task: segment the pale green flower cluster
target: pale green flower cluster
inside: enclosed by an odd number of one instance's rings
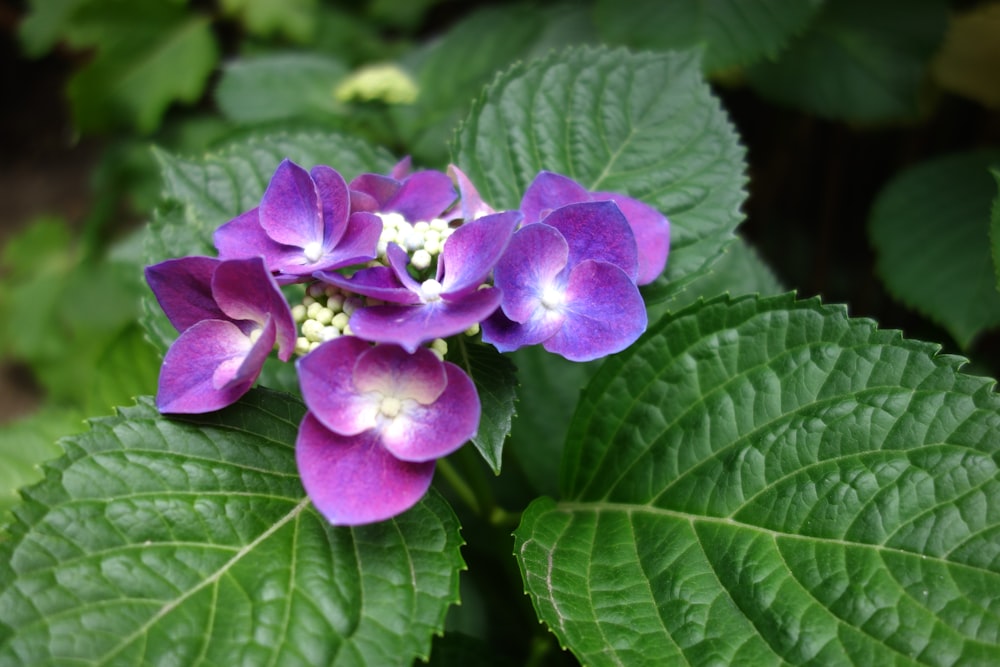
[[[388,243],[396,243],[410,254],[411,264],[420,271],[431,267],[435,257],[442,251],[445,240],[455,231],[446,220],[439,219],[410,223],[399,213],[377,213],[384,224],[377,248],[379,262],[387,265],[385,258]]]

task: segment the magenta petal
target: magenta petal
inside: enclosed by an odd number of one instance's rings
[[[213,296],[225,314],[233,320],[249,320],[261,325],[270,317],[274,319],[279,358],[286,362],[294,351],[296,336],[296,326],[289,307],[275,280],[268,272],[261,257],[229,261],[221,262],[214,274],[212,284]]]
[[[416,294],[420,294],[420,285],[409,273],[406,268],[410,262],[410,258],[408,254],[402,247],[395,243],[389,243],[386,252],[386,256],[393,271],[398,281],[409,290]]]
[[[447,172],[458,188],[460,197],[460,215],[466,221],[470,221],[486,215],[495,213],[494,209],[484,202],[477,190],[465,174],[457,166],[449,165]]]
[[[441,361],[427,348],[419,348],[412,354],[395,345],[378,345],[367,350],[359,357],[353,370],[353,381],[355,389],[360,393],[375,392],[401,400],[412,400],[425,405],[433,403],[445,390],[447,383],[446,373]]]
[[[632,229],[637,243],[639,268],[637,281],[639,285],[648,284],[657,278],[664,270],[668,257],[670,241],[670,225],[666,217],[653,207],[635,199],[615,193],[593,193],[594,199],[608,198],[618,205]]]
[[[233,323],[221,320],[205,320],[185,330],[168,350],[161,368],[156,403],[162,413],[201,413],[210,412],[232,404],[250,388],[260,370],[259,366],[255,373],[241,372],[241,367],[253,348],[249,338]]]
[[[479,398],[472,380],[459,368],[453,364],[445,362],[443,366],[447,374],[447,385],[442,395],[431,405],[410,405],[396,418],[383,424],[380,429],[380,436],[383,444],[394,456],[405,461],[428,461],[445,456],[456,450],[475,435],[478,429],[481,408]]]
[[[590,193],[581,185],[572,179],[562,175],[546,171],[540,171],[525,192],[521,204],[521,210],[524,215],[524,224],[529,224],[541,221],[553,210],[571,203],[586,202],[591,200]]]
[[[570,273],[564,308],[566,318],[561,328],[542,345],[546,350],[559,354],[573,361],[589,361],[623,350],[634,342],[646,330],[647,318],[644,302],[632,279],[613,264],[588,260],[574,267]]]
[[[145,268],[145,277],[159,304],[172,325],[180,332],[205,319],[226,319],[212,295],[211,286],[212,275],[220,262],[216,258],[190,256],[165,261]]]
[[[260,224],[269,237],[281,244],[297,246],[302,248],[311,243],[323,243],[324,234],[322,206],[316,186],[309,174],[301,167],[286,158],[277,168],[266,190],[261,202],[259,213]]]
[[[634,281],[638,274],[638,250],[634,235],[626,219],[616,203],[609,201],[570,204],[554,210],[545,218],[544,223],[558,229],[569,245],[568,265],[575,266],[586,259],[608,262],[617,265]]]
[[[504,252],[521,217],[518,211],[509,211],[482,217],[460,225],[445,242],[439,259],[438,278],[443,288],[442,294],[449,296],[459,296],[474,290],[482,284]]]
[[[384,210],[399,213],[409,222],[428,221],[440,216],[457,199],[457,193],[449,177],[442,172],[432,171],[420,171],[409,176],[403,181],[400,190],[384,205]]]
[[[310,411],[329,429],[346,436],[352,436],[375,427],[379,405],[376,397],[359,395],[354,385],[353,376],[354,367],[360,357],[371,348],[370,344],[356,337],[344,336],[327,342],[298,360],[296,364],[303,398]]]
[[[504,255],[497,265],[494,274],[494,282],[503,293],[502,308],[507,317],[517,322],[524,322],[531,318],[538,307],[546,290],[563,290],[563,282],[558,275],[565,269],[569,253],[568,244],[558,231],[544,223],[525,226],[515,233]]]
[[[403,158],[391,169],[390,174],[391,178],[396,179],[401,181],[411,174],[412,166],[412,159],[410,155]]]
[[[328,253],[336,246],[343,236],[347,228],[350,211],[350,197],[346,182],[338,172],[330,167],[323,165],[316,165],[310,172],[320,203],[322,215],[323,234],[322,238],[324,251]]]
[[[378,266],[359,270],[349,278],[339,273],[333,272],[317,272],[314,277],[322,281],[368,297],[399,304],[413,304],[420,303],[420,299],[416,293],[400,284],[395,272],[389,267]]]
[[[312,415],[307,413],[301,424],[296,444],[296,461],[304,488],[316,509],[334,525],[359,525],[388,519],[405,511],[418,502],[429,488],[434,473],[434,462],[414,463],[402,461],[393,456],[380,444],[373,430],[351,437],[342,436],[328,430]]]
[[[430,303],[407,306],[398,305],[370,306],[357,310],[352,314],[349,325],[356,336],[375,342],[396,343],[412,353],[421,344],[437,338],[443,338],[461,333],[490,315],[500,304],[501,292],[494,288],[486,288],[471,293],[454,302],[443,299]]]

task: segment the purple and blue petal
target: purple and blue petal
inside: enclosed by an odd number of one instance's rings
[[[522,217],[518,211],[509,211],[482,217],[465,223],[458,227],[444,243],[437,269],[437,277],[443,288],[442,294],[447,297],[460,297],[476,290],[486,279],[506,249],[515,230]]]

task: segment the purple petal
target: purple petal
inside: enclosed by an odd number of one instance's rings
[[[166,353],[161,369],[156,400],[158,409],[164,413],[206,413],[230,405],[250,389],[262,366],[253,367],[259,359],[261,365],[274,343],[274,327],[266,327],[255,345],[234,323],[220,320],[205,320],[185,330]]]
[[[658,277],[664,270],[668,257],[670,241],[670,225],[666,217],[654,208],[640,201],[620,194],[599,192],[593,194],[594,200],[608,198],[618,205],[631,227],[638,247],[638,275],[637,284],[641,285],[650,283]]]
[[[322,264],[324,269],[332,269],[361,263],[374,259],[377,255],[377,246],[382,229],[382,220],[373,214],[364,212],[357,212],[350,215],[344,232],[338,244],[330,250],[318,264]]]
[[[440,216],[457,199],[457,193],[449,177],[441,171],[420,171],[409,176],[403,181],[400,189],[384,206],[384,211],[400,213],[408,222],[429,221]]]
[[[394,271],[388,267],[378,266],[359,270],[349,278],[339,273],[331,272],[317,272],[314,277],[324,282],[368,297],[399,304],[413,304],[420,303],[419,295],[400,284]]]
[[[378,345],[367,350],[358,358],[353,370],[353,381],[355,389],[360,393],[377,392],[387,397],[393,397],[399,400],[409,399],[425,405],[433,403],[444,392],[447,382],[447,377],[441,361],[427,348],[418,348],[412,355],[396,345]]]
[[[559,354],[573,361],[590,361],[622,350],[630,345],[646,330],[647,318],[644,302],[632,279],[617,266],[604,262],[587,260],[574,267],[570,273],[563,307],[567,317],[561,328],[542,345],[546,350]]]
[[[460,197],[460,214],[462,219],[469,221],[495,213],[494,209],[483,201],[477,190],[465,174],[457,166],[449,165],[447,172],[458,188]]]
[[[477,433],[480,416],[480,402],[474,385],[470,378],[454,364],[443,363],[447,378],[444,393],[431,405],[412,404],[393,420],[382,425],[380,435],[383,445],[396,457],[405,461],[430,461],[448,455],[459,448]]]
[[[353,371],[358,360],[372,345],[356,337],[345,336],[326,342],[296,362],[303,398],[308,408],[326,428],[345,436],[353,436],[375,427],[379,409],[377,397],[359,394],[354,384]]]
[[[391,178],[396,179],[401,181],[410,175],[412,168],[412,161],[411,156],[407,156],[402,159],[391,169],[390,174]]]
[[[406,306],[402,305],[371,306],[359,309],[352,314],[349,325],[356,336],[375,342],[386,343],[396,343],[412,353],[425,342],[458,334],[486,318],[500,305],[501,292],[494,288],[486,288],[471,293],[454,302],[442,299],[430,303]]]
[[[520,209],[524,215],[524,225],[530,224],[541,221],[554,209],[573,203],[586,202],[591,200],[590,193],[580,184],[566,176],[546,171],[540,171],[524,193]]]
[[[380,444],[373,430],[350,438],[328,431],[312,414],[307,413],[301,424],[296,444],[296,460],[304,488],[318,511],[334,525],[359,525],[388,519],[405,511],[418,502],[429,488],[434,473],[434,462],[414,463],[402,461],[393,456]]]
[[[494,283],[503,293],[502,308],[507,317],[517,322],[525,322],[534,314],[547,290],[563,291],[565,280],[559,277],[565,268],[569,254],[568,244],[558,231],[544,223],[525,226],[515,233],[504,255],[498,263],[494,273]]]
[[[550,338],[562,326],[565,316],[561,313],[540,311],[532,318],[523,323],[514,322],[505,316],[502,310],[498,310],[482,322],[482,337],[483,341],[492,345],[500,352],[510,352],[526,346],[538,344]]]
[[[215,258],[192,256],[165,261],[145,268],[146,280],[165,314],[171,323],[178,331],[182,332],[200,321],[208,319],[227,319],[212,296],[211,287],[212,276],[220,262]]]
[[[227,316],[234,320],[249,320],[261,325],[269,318],[273,318],[275,324],[279,358],[286,362],[294,351],[296,336],[296,326],[287,302],[274,279],[267,271],[262,258],[227,260],[219,264],[213,276],[212,291],[216,301]]]
[[[310,172],[319,200],[322,212],[322,223],[323,227],[322,246],[325,254],[329,254],[342,238],[348,225],[348,219],[350,212],[350,197],[346,182],[338,172],[330,167],[323,165],[316,165]]]
[[[386,256],[395,275],[400,284],[404,286],[415,294],[420,294],[420,285],[409,273],[406,268],[410,261],[410,257],[402,247],[395,243],[389,243],[386,252]]]
[[[575,266],[586,259],[608,262],[617,265],[635,281],[638,274],[638,251],[635,239],[627,220],[613,201],[574,203],[554,210],[545,218],[545,223],[557,229],[566,240],[569,246],[568,266]]]
[[[351,181],[349,185],[351,196],[352,211],[366,211],[370,212],[381,211],[386,204],[394,197],[401,187],[399,180],[384,175],[367,173],[360,175]]]
[[[460,225],[445,242],[439,260],[437,275],[443,289],[442,294],[446,296],[459,296],[477,289],[485,280],[504,252],[521,217],[518,211],[508,211],[479,218]]]
[[[286,158],[277,168],[262,198],[259,214],[260,224],[269,237],[278,243],[303,248],[312,243],[322,244],[324,238],[323,209],[316,186],[308,172]]]

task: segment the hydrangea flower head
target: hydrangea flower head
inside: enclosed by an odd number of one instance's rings
[[[286,158],[277,168],[258,206],[216,229],[214,242],[222,259],[243,258],[261,256],[281,285],[310,279],[312,273],[365,262],[375,257],[382,221],[368,212],[351,212],[351,197],[346,183],[337,171],[327,166],[317,165],[309,172]]]
[[[521,203],[521,210],[525,217],[524,225],[542,221],[553,211],[568,204],[584,202],[613,201],[619,207],[629,224],[637,244],[639,266],[636,284],[642,285],[650,283],[664,271],[669,251],[670,233],[669,220],[658,211],[645,203],[618,193],[606,192],[590,192],[571,178],[548,171],[541,171],[526,190]]]
[[[456,365],[440,361],[428,348],[418,348],[412,355],[397,345],[372,345],[356,337],[343,337],[325,343],[297,362],[303,396],[309,410],[301,425],[296,445],[296,460],[306,490],[317,509],[336,525],[357,525],[386,519],[407,510],[425,494],[433,476],[435,460],[456,450],[477,432],[481,407],[472,381]]]
[[[180,334],[166,354],[161,370],[156,402],[162,413],[205,413],[230,405],[247,392],[259,375],[265,360],[277,343],[279,358],[286,361],[291,357],[295,344],[295,325],[288,305],[261,258],[230,260],[194,256],[170,260],[145,268],[146,279],[165,314]]]
[[[575,361],[588,361],[622,350],[636,340],[646,328],[647,317],[644,303],[634,280],[638,272],[638,251],[628,223],[615,203],[605,201],[565,205],[553,211],[541,222],[525,225],[515,233],[505,253],[496,266],[494,282],[503,294],[501,309],[482,324],[483,339],[503,352],[541,343],[545,349]]]

